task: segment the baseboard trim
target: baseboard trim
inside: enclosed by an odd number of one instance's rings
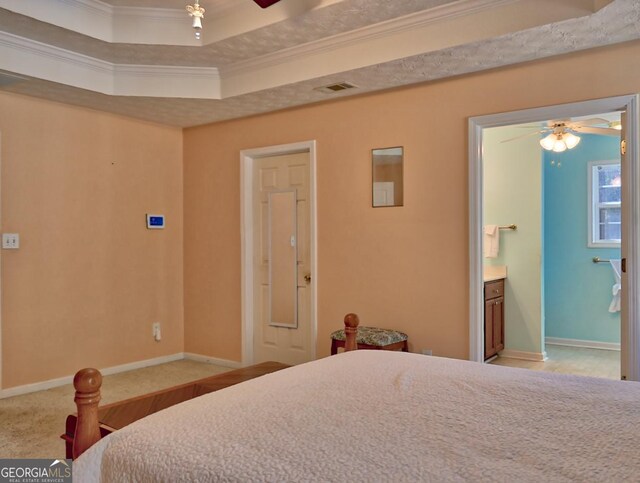
[[[184,359],[200,362],[236,369],[244,366],[241,362],[211,357],[199,354],[186,352],[184,355]]]
[[[583,340],[549,337],[545,337],[545,344],[555,345],[587,348],[620,351],[620,343],[601,342],[599,341]]]
[[[73,375],[62,377],[41,382],[23,385],[0,390],[0,399],[16,396],[49,389],[73,383]],[[110,375],[128,371],[152,366],[175,361],[185,359],[185,353],[178,353],[169,355],[105,368],[99,370],[104,375]]]
[[[540,362],[545,362],[548,358],[546,352],[539,353],[533,352],[529,352],[510,350],[505,349],[498,354],[502,357],[516,359],[531,361]]]

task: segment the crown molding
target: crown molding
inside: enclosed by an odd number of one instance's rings
[[[594,5],[592,0],[576,0],[552,9],[540,10],[539,0],[460,0],[453,3],[418,12],[348,32],[221,67],[223,99],[256,91],[256,79],[260,79],[260,89],[266,89],[327,76],[402,59],[408,59],[433,52],[494,38],[537,27],[593,14]]]
[[[217,68],[209,67],[197,67],[134,65],[115,64],[0,31],[0,69],[22,75],[68,85],[108,95],[171,98],[220,99],[220,76]]]
[[[74,8],[82,8],[92,12],[106,16],[112,15],[114,7],[104,2],[97,0],[57,0],[60,2]]]
[[[297,58],[333,51],[342,47],[363,43],[373,40],[392,36],[398,33],[420,29],[433,23],[465,15],[469,15],[508,4],[520,2],[522,0],[460,0],[454,3],[443,5],[351,31],[329,37],[316,41],[267,54],[256,59],[250,59],[227,66],[220,70],[226,75],[241,74],[285,63]]]
[[[458,1],[377,24],[234,64],[225,68],[114,64],[19,36],[0,32],[0,69],[109,95],[176,98],[222,99],[323,77],[442,50],[590,14],[594,8],[593,0],[572,0],[568,7],[540,10],[538,0],[458,0]],[[7,3],[33,6],[46,1],[50,5],[89,6],[89,10],[121,12],[132,29],[142,23],[145,27],[165,32],[152,21],[140,23],[140,16],[148,9],[133,7],[113,7],[97,0],[0,0],[0,8]],[[172,18],[172,9],[162,9],[158,15],[158,23]],[[180,22],[180,28],[186,28],[189,37],[193,38],[189,22]]]
[[[203,44],[195,39],[187,13],[182,9],[172,9],[112,6],[98,0],[0,0],[0,7],[16,13],[100,40],[111,43],[156,44],[161,45],[198,46]],[[146,22],[139,22],[143,17]]]
[[[277,4],[265,12],[256,5],[235,0],[218,0],[208,8],[204,23],[206,33],[202,41],[195,39],[189,17],[183,6],[191,0],[184,0],[184,4],[175,3],[180,8],[170,8],[114,6],[99,0],[0,0],[0,7],[16,13],[106,42],[152,45],[201,46],[232,37],[276,23],[286,19],[297,12],[292,6],[299,7],[297,3]],[[312,9],[322,8],[344,0],[315,0],[319,3]],[[296,3],[300,0],[289,0]]]
[[[40,42],[8,33],[0,31],[0,46],[5,49],[12,49],[24,57],[39,56],[63,64],[70,64],[79,65],[88,68],[97,72],[108,72],[112,70],[113,64],[105,61]],[[0,56],[0,66],[4,59]],[[10,70],[3,66],[2,69]]]

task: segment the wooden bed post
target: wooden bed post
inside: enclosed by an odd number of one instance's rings
[[[102,375],[97,369],[89,368],[85,368],[76,373],[73,383],[76,390],[74,402],[75,401],[77,408],[77,422],[74,436],[72,454],[74,459],[78,458],[81,454],[101,439],[98,415],[98,404],[101,398],[100,393],[100,389],[102,382]]]
[[[359,324],[359,318],[355,313],[350,313],[345,316],[344,320],[345,330],[345,343],[344,350],[346,351],[357,350],[357,328]]]

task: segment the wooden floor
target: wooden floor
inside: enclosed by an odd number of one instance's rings
[[[491,364],[568,374],[581,375],[620,380],[620,351],[571,347],[547,344],[546,349],[548,360],[544,362],[537,362],[501,357],[493,360]]]

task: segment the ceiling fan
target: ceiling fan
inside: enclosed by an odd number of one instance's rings
[[[521,135],[501,141],[501,143],[509,142],[531,136],[547,133],[549,134],[540,140],[540,144],[544,149],[556,152],[562,152],[568,149],[574,148],[580,141],[580,137],[576,135],[581,133],[614,136],[620,136],[620,124],[615,122],[611,122],[601,118],[593,118],[589,119],[574,121],[567,119],[548,121],[547,126],[539,130]],[[522,126],[526,128],[531,128],[531,126]]]
[[[274,4],[279,2],[281,0],[252,0],[262,8],[266,8]]]

